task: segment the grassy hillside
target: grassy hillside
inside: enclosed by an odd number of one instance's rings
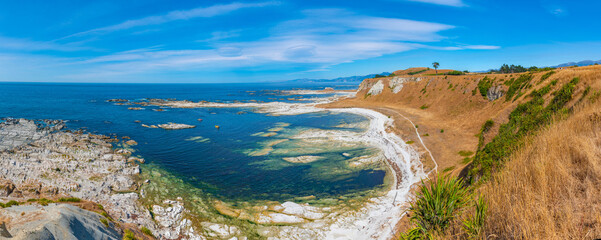
[[[503,169],[477,191],[482,193],[489,205],[488,218],[484,227],[482,237],[493,235],[501,239],[513,238],[522,239],[593,239],[601,237],[601,187],[601,116],[601,105],[592,101],[575,108],[572,115],[566,118],[560,117],[535,135],[529,137],[521,148],[509,157]]]
[[[601,107],[596,101],[601,93],[601,66],[590,66],[515,74],[470,74],[457,76],[443,75],[433,76],[425,73],[409,74],[423,69],[396,71],[394,77],[367,79],[362,84],[356,98],[348,101],[366,107],[392,109],[412,119],[422,133],[429,133],[425,141],[427,146],[432,149],[441,175],[422,185],[409,214],[411,221],[401,227],[407,239],[429,236],[436,238],[485,238],[552,239],[601,237],[601,217],[597,214],[601,205],[596,198],[599,194],[598,182],[601,176],[600,140],[598,135]],[[397,85],[400,81],[404,83],[400,92]],[[385,86],[380,92],[376,91],[379,85]]]

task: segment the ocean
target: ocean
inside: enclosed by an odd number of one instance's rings
[[[143,157],[148,165],[157,167],[207,194],[224,201],[250,201],[258,199],[276,201],[285,201],[300,197],[332,198],[383,187],[386,171],[376,164],[371,167],[353,169],[344,166],[350,155],[360,155],[364,152],[376,151],[372,148],[359,146],[325,149],[303,149],[292,142],[277,144],[275,151],[267,154],[257,153],[275,139],[287,139],[300,131],[311,129],[345,129],[349,131],[362,131],[360,127],[340,127],[341,124],[349,124],[368,121],[363,117],[355,114],[322,112],[285,116],[272,116],[243,108],[197,108],[193,109],[165,108],[156,112],[157,107],[146,107],[142,110],[129,110],[127,105],[118,105],[106,100],[116,98],[134,101],[151,98],[217,102],[228,102],[253,100],[267,102],[275,101],[294,102],[297,95],[281,95],[280,90],[303,89],[322,89],[329,86],[338,89],[354,89],[357,85],[263,83],[259,84],[83,84],[61,83],[1,83],[0,88],[0,117],[65,120],[70,130],[83,129],[92,133],[130,137],[139,143],[134,149],[136,155]],[[142,127],[141,123],[149,125],[169,122],[189,124],[197,128],[177,130],[154,129]],[[321,157],[319,161],[304,164],[286,162],[281,158],[308,155]],[[302,95],[303,98],[324,97],[329,95]],[[270,130],[280,136],[264,136]]]

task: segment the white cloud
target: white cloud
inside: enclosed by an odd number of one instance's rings
[[[92,34],[100,34],[129,29],[137,27],[162,24],[174,21],[183,20],[187,20],[195,18],[207,18],[225,14],[238,10],[248,8],[253,8],[270,6],[279,5],[280,3],[276,1],[268,1],[270,2],[248,3],[234,3],[218,5],[214,5],[209,7],[202,7],[186,10],[182,10],[174,11],[161,15],[150,16],[142,18],[125,21],[121,23],[109,26],[93,29],[86,31],[73,34],[62,38],[62,39],[87,35]]]
[[[418,2],[429,3],[433,4],[449,6],[457,7],[461,7],[468,6],[461,1],[463,0],[407,0],[409,1]]]

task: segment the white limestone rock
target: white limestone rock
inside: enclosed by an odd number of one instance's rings
[[[368,92],[368,94],[372,95],[373,96],[379,95],[383,90],[384,89],[384,85],[381,79],[377,83],[372,86]]]

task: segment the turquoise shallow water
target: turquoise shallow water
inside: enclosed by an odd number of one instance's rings
[[[162,112],[152,111],[152,106],[140,111],[127,110],[128,106],[120,106],[105,101],[112,98],[135,100],[146,98],[172,98],[198,101],[202,100],[227,102],[252,100],[267,101],[284,101],[291,96],[280,96],[278,90],[298,88],[321,89],[327,85],[246,84],[48,84],[2,83],[0,87],[0,117],[67,120],[70,128],[76,129],[83,128],[90,132],[128,136],[137,141],[136,152],[147,160],[149,164],[159,167],[185,182],[219,199],[230,200],[264,200],[283,201],[311,195],[321,198],[333,198],[343,195],[356,193],[384,186],[385,172],[381,166],[376,165],[359,168],[349,168],[346,160],[376,150],[360,146],[342,148],[334,147],[326,151],[294,141],[281,142],[268,155],[248,154],[254,151],[261,151],[269,141],[287,139],[301,131],[309,129],[343,129],[351,131],[362,131],[358,127],[340,128],[340,124],[366,121],[365,117],[349,114],[336,114],[322,112],[290,116],[271,116],[254,112],[250,109],[228,108],[166,109]],[[196,125],[193,129],[171,130],[143,128],[136,120],[149,125],[172,122]],[[311,163],[287,163],[282,158],[310,154],[323,158]],[[282,122],[287,125],[274,136],[266,137],[254,134],[278,127]],[[357,86],[334,86],[338,89],[353,88]],[[215,129],[214,125],[220,125],[220,130]]]

